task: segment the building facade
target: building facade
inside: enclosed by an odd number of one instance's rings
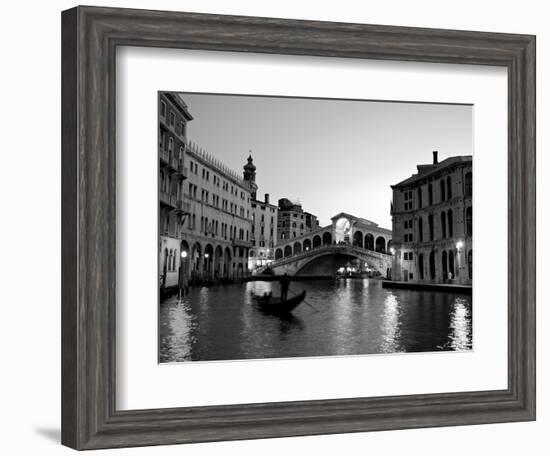
[[[159,218],[160,246],[159,265],[161,289],[172,289],[188,283],[241,278],[247,275],[247,263],[250,246],[252,188],[243,178],[187,139],[187,124],[192,118],[183,99],[177,94],[161,93],[159,101],[159,183]]]
[[[291,239],[303,236],[319,229],[319,223],[316,216],[303,210],[301,204],[293,202],[286,198],[281,198],[278,202],[277,231],[278,236],[277,238],[279,242],[286,242]]]
[[[256,182],[256,167],[250,154],[243,169],[243,179],[250,189],[251,195],[251,248],[249,249],[248,264],[248,270],[252,271],[259,267],[265,266],[273,261],[274,253],[274,249],[277,239],[277,206],[270,204],[268,192],[264,196],[264,201],[259,200],[257,196],[258,186]]]
[[[159,96],[159,148],[158,152],[159,162],[159,259],[160,288],[169,288],[177,286],[179,275],[181,234],[185,217],[189,215],[189,205],[184,203],[184,190],[185,182],[188,176],[188,169],[185,165],[185,152],[187,144],[187,123],[193,119],[183,101],[175,94],[162,92]]]
[[[393,192],[392,214],[392,280],[442,283],[472,284],[472,259],[472,156],[454,156],[438,162],[438,153],[434,150],[432,164],[421,164],[417,166],[417,173],[391,187]]]
[[[252,271],[256,268],[269,265],[274,259],[275,247],[277,243],[277,206],[270,204],[269,195],[266,193],[263,201],[254,198],[251,205],[252,213],[252,220],[251,237],[252,247],[249,252],[249,270]]]

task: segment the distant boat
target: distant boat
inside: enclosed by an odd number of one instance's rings
[[[279,297],[273,297],[270,295],[257,295],[253,294],[254,299],[261,310],[267,313],[274,314],[288,314],[294,309],[305,299],[306,293],[305,289],[301,294],[287,299],[285,302]]]

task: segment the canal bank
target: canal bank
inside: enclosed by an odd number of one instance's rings
[[[382,280],[382,288],[405,289],[423,291],[429,291],[448,292],[472,295],[472,288],[470,285],[450,284],[423,283],[419,282],[392,281],[387,280]]]

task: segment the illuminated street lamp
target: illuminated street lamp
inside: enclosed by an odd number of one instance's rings
[[[184,297],[187,286],[187,263],[186,259],[188,255],[187,251],[182,249],[180,256],[179,280],[179,295],[180,301]]]
[[[458,241],[456,244],[456,249],[459,250],[464,246],[462,245],[464,245],[462,241]]]
[[[390,254],[393,255],[395,254],[395,250],[392,246],[390,249]]]
[[[207,279],[210,279],[210,272],[209,255],[210,257],[209,253],[205,253],[204,255],[205,261],[206,270],[207,274]]]

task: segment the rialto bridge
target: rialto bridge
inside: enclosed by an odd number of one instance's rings
[[[276,274],[287,273],[293,275],[305,274],[310,275],[319,275],[332,274],[347,261],[357,259],[375,269],[381,274],[385,276],[391,266],[391,256],[389,252],[391,245],[391,231],[380,227],[374,222],[344,213],[340,213],[331,219],[331,224],[303,236],[291,239],[285,242],[280,240],[274,250],[274,261],[267,266]],[[267,268],[265,267],[254,272],[261,273]]]

